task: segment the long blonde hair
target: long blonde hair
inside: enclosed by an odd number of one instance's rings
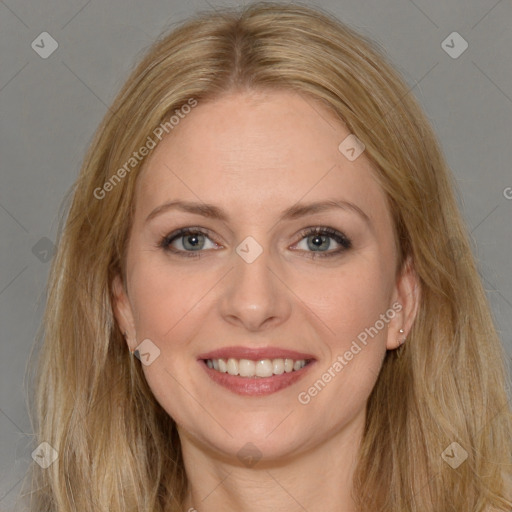
[[[511,510],[512,417],[506,390],[508,379],[504,351],[494,326],[490,308],[475,265],[465,227],[454,198],[454,183],[429,124],[406,85],[376,45],[323,11],[298,4],[255,3],[244,8],[200,13],[157,41],[131,75],[99,127],[72,192],[70,208],[59,232],[58,251],[52,264],[40,352],[34,379],[33,412],[37,443],[48,442],[59,456],[46,470],[33,463],[26,482],[32,511],[164,512],[180,510],[188,486],[175,424],[154,398],[139,366],[130,355],[113,314],[112,282],[115,275],[123,276],[126,243],[133,215],[134,189],[141,162],[126,168],[126,162],[173,113],[192,99],[199,104],[234,91],[277,88],[298,92],[327,106],[365,145],[394,217],[400,265],[410,257],[421,284],[421,306],[407,342],[400,351],[389,351],[367,406],[367,419],[352,493],[361,511],[383,512],[400,511],[429,512]],[[467,459],[455,469],[446,459],[466,451]],[[110,179],[109,193],[98,193]]]

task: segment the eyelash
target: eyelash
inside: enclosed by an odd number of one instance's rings
[[[335,240],[341,247],[332,251],[304,251],[312,253],[309,257],[313,259],[319,258],[326,258],[340,255],[344,252],[352,248],[352,241],[343,233],[328,227],[311,227],[303,229],[300,233],[300,240],[296,245],[305,238],[312,235],[327,236]],[[199,258],[204,250],[194,251],[184,251],[171,248],[170,244],[174,241],[187,235],[204,235],[211,239],[209,230],[203,228],[193,227],[188,228],[183,228],[163,237],[159,243],[158,246],[164,250],[185,258]]]

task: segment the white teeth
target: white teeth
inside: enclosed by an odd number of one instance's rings
[[[218,371],[223,372],[221,373],[226,373],[227,371],[227,365],[225,360],[223,359],[219,359],[218,362],[218,367],[219,365]]]
[[[222,373],[227,373],[231,375],[249,378],[256,377],[270,377],[273,375],[280,375],[284,373],[288,373],[302,369],[307,364],[306,360],[302,360],[284,359],[280,358],[271,360],[269,359],[258,360],[240,359],[228,358],[230,359],[210,359],[206,360],[207,366]]]
[[[251,377],[255,375],[256,371],[256,364],[254,361],[245,359],[241,359],[239,362],[239,375],[243,377]]]
[[[267,359],[263,360],[261,360],[256,363],[256,376],[261,377],[269,377],[273,375],[273,364],[271,360]]]
[[[229,373],[231,375],[238,375],[239,371],[238,370],[238,363],[235,359],[231,358],[229,358],[227,362],[227,373]]]
[[[273,362],[273,373],[277,375],[283,374],[284,372],[285,364],[283,359],[274,359]]]

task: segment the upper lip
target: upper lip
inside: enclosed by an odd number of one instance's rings
[[[297,351],[274,347],[262,348],[252,348],[240,346],[232,346],[218,349],[198,355],[198,359],[202,360],[213,359],[226,359],[230,358],[239,359],[259,360],[268,359],[276,359],[311,360],[315,358],[310,354],[302,353]]]

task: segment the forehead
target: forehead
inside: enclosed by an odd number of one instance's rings
[[[168,137],[163,139],[147,158],[137,184],[136,212],[144,216],[160,204],[177,198],[218,204],[235,211],[237,215],[260,219],[299,201],[313,201],[336,197],[358,202],[362,209],[367,208],[369,217],[387,215],[384,195],[375,179],[371,164],[364,154],[352,162],[338,150],[340,143],[350,135],[349,131],[326,107],[306,96],[287,91],[253,92],[229,94],[216,100],[198,104],[188,115],[184,116]]]

